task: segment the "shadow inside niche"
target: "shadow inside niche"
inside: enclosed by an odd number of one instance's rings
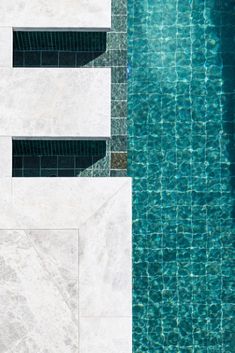
[[[105,168],[101,162],[106,156],[106,141],[74,140],[13,140],[13,177],[72,177],[82,175],[84,171],[87,171],[86,175],[93,176],[93,168],[96,163],[101,163],[100,168],[101,170]]]
[[[13,31],[13,67],[82,67],[92,62],[106,51],[107,36],[105,32],[53,31]]]

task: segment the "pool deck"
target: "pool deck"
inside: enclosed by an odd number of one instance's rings
[[[16,331],[15,339],[9,340],[6,333],[1,343],[13,352],[16,346],[18,352],[24,352],[22,346],[31,349],[30,340],[38,350],[50,349],[50,352],[67,353],[71,352],[92,353],[119,353],[121,346],[122,352],[131,353],[132,339],[132,302],[131,287],[132,280],[131,261],[131,178],[16,178],[2,177],[0,181],[1,198],[0,203],[0,244],[2,261],[8,269],[1,285],[2,300],[0,302],[1,324],[7,329]],[[3,315],[4,312],[12,313],[12,307],[20,322]],[[17,294],[18,303],[14,308],[14,298]],[[10,273],[15,273],[13,282]]]
[[[132,353],[132,178],[12,178],[12,138],[62,138],[111,139],[111,68],[13,68],[13,30],[66,30],[105,31],[111,29],[111,0],[88,0],[70,1],[62,0],[5,1],[0,2],[0,152],[0,245],[1,253],[0,266],[1,270],[0,311],[0,351],[4,353],[46,352],[55,353]],[[121,24],[116,20],[116,26]]]
[[[29,1],[25,0],[22,1],[18,0],[2,0],[0,4],[0,23],[2,27],[25,28],[60,28],[99,29],[111,29],[111,0],[81,0],[77,1],[53,0],[42,0],[44,1],[33,0]]]

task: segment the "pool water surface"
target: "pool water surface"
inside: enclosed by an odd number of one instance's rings
[[[234,126],[235,108],[235,1],[228,0],[128,0],[128,55],[129,65],[128,98],[129,102],[128,111],[128,175],[133,177],[133,353],[192,353],[235,353],[234,323],[234,279],[233,275],[235,219],[234,191],[235,187],[235,130]]]

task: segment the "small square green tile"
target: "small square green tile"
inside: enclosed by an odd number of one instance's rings
[[[127,11],[127,1],[125,0],[112,0],[112,15],[126,15]]]
[[[111,135],[114,136],[123,135],[127,135],[127,119],[125,118],[113,118],[111,121]]]
[[[126,177],[127,175],[127,171],[125,170],[111,170],[110,172],[110,176],[113,177]]]
[[[127,100],[127,84],[125,83],[113,83],[111,87],[111,92],[112,100]]]
[[[112,143],[111,150],[114,152],[125,152],[127,149],[127,137],[125,136],[113,136],[112,138],[111,145]]]
[[[127,16],[123,15],[117,15],[119,16],[113,15],[112,16],[112,30],[115,32],[126,32],[127,30]]]
[[[112,67],[112,83],[126,83],[127,79],[127,69],[124,65],[123,67]]]
[[[127,169],[127,153],[111,153],[111,169]]]
[[[127,101],[118,101],[116,100],[111,102],[111,116],[116,118],[119,117],[126,117],[127,115]]]

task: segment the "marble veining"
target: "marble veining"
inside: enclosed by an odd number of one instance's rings
[[[0,260],[0,349],[1,353],[29,353],[33,352],[44,353],[78,353],[78,323],[77,319],[78,307],[78,234],[76,230],[56,231],[26,231],[0,230],[0,247],[1,251]]]
[[[21,192],[11,189],[11,178],[1,178],[0,183],[2,196],[0,200],[1,228],[18,226],[19,230],[0,230],[0,353],[7,353],[100,353],[119,353],[121,348],[125,353],[131,353],[132,348],[131,247],[131,180],[122,178],[86,179],[76,179],[75,183],[70,179],[61,179],[53,184],[52,180],[36,182],[33,178],[28,181],[22,178]],[[36,230],[36,225],[42,229]]]
[[[80,273],[80,277],[79,281],[80,285],[79,299],[80,317],[127,317],[131,318],[132,314],[131,301],[131,266],[131,239],[128,235],[131,230],[131,222],[130,218],[126,217],[127,211],[131,212],[130,204],[125,196],[128,192],[129,186],[126,184],[100,207],[85,223],[81,224],[79,229]]]

